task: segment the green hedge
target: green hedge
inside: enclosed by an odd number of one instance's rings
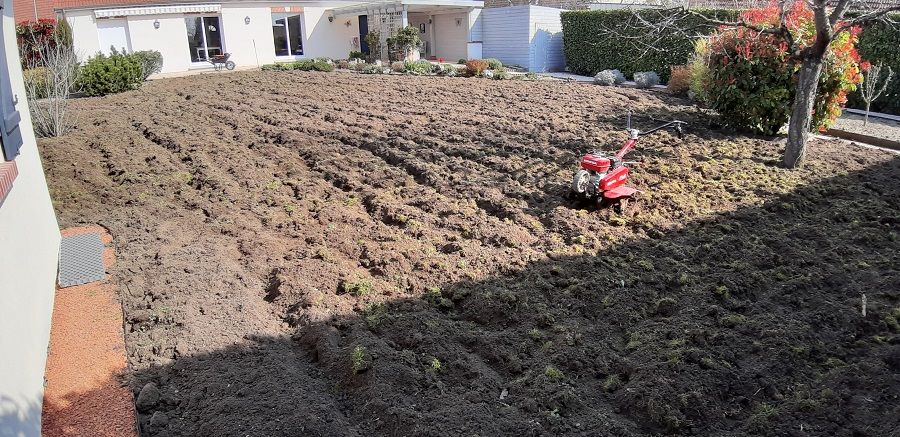
[[[858,47],[862,59],[867,60],[873,64],[881,63],[892,68],[895,74],[888,88],[881,97],[872,103],[872,111],[900,114],[900,28],[893,27],[885,23],[880,23],[864,30],[860,36]],[[865,105],[858,92],[850,95],[848,106],[863,109]],[[900,14],[893,16],[894,21],[900,20]]]
[[[650,50],[645,53],[639,42],[629,39],[646,34],[646,30],[628,23],[634,22],[633,12],[628,10],[597,10],[593,11],[568,11],[561,14],[565,57],[570,70],[576,74],[593,75],[605,69],[619,69],[630,78],[637,71],[656,71],[664,82],[668,82],[670,66],[686,64],[693,51],[693,40],[682,35],[672,34],[664,37],[657,46],[663,50]],[[705,10],[706,14],[724,20],[735,20],[740,12],[733,10]],[[659,20],[659,12],[654,9],[635,12],[648,21]],[[702,22],[695,18],[688,18],[679,23],[679,27],[685,28],[697,26]],[[609,36],[610,31],[626,36],[626,38],[618,38]],[[708,28],[705,32],[710,32],[713,28]]]
[[[650,50],[645,53],[640,44],[623,38],[608,37],[608,29],[623,35],[638,36],[647,31],[627,24],[632,19],[633,12],[625,10],[598,10],[594,11],[569,11],[561,14],[565,55],[569,69],[574,73],[592,76],[605,69],[619,69],[630,78],[636,71],[656,71],[664,82],[668,82],[671,65],[685,64],[693,51],[693,40],[682,35],[672,34],[662,39],[660,46],[665,48],[660,51]],[[881,62],[892,67],[896,74],[888,89],[872,106],[873,111],[900,114],[900,29],[884,24],[879,24],[864,30],[860,37],[859,50],[863,59],[874,63]],[[736,20],[739,10],[708,10],[706,14],[713,14],[724,20]],[[850,96],[848,106],[863,109],[864,105],[857,91]],[[639,11],[643,18],[652,21],[659,18],[658,11]],[[696,26],[700,22],[695,19],[688,19],[681,23],[682,27]],[[900,21],[900,14],[893,18]]]

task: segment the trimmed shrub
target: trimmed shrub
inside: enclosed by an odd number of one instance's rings
[[[638,72],[634,73],[634,82],[638,88],[652,88],[660,83],[660,79],[658,74],[652,71],[646,72]]]
[[[487,58],[483,60],[488,63],[488,68],[491,70],[496,70],[503,67],[503,66],[502,62],[497,59],[493,58]]]
[[[467,60],[464,58],[460,58],[457,63],[458,64],[462,65],[466,63]]]
[[[79,73],[79,83],[83,92],[89,96],[100,96],[122,92],[137,88],[143,80],[140,61],[134,56],[123,54],[113,50],[109,57],[100,52],[81,66]]]
[[[139,51],[135,52],[131,55],[137,59],[141,66],[142,73],[141,76],[143,82],[151,75],[160,72],[163,64],[163,58],[160,52],[151,50],[146,51]]]
[[[733,127],[769,135],[775,135],[788,120],[795,93],[795,75],[800,63],[789,55],[786,43],[776,35],[762,34],[746,28],[720,30],[711,35],[709,44],[699,46],[702,50],[697,56],[705,60],[708,68],[707,76],[699,79],[703,81],[706,97],[725,123]],[[822,73],[817,91],[811,128],[826,129],[840,114],[848,92],[855,90],[862,78],[858,64],[859,57],[854,46],[859,30],[841,33],[831,44],[825,58]],[[797,2],[789,12],[788,21],[801,48],[814,43],[815,34],[799,30],[812,28],[813,12],[802,2]],[[764,9],[751,9],[742,14],[743,19],[758,26],[771,26],[779,21],[780,10],[774,4]]]
[[[353,60],[355,59],[364,60],[364,54],[360,51],[350,51],[348,58],[348,60]]]
[[[478,77],[482,76],[484,71],[488,69],[488,63],[483,60],[470,60],[465,62],[466,70],[466,74],[471,77]]]
[[[591,76],[606,68],[616,67],[627,75],[640,71],[661,71],[663,82],[668,80],[669,66],[686,64],[693,52],[693,39],[685,35],[700,32],[711,32],[701,27],[701,19],[692,17],[681,20],[678,24],[681,28],[690,28],[692,32],[672,32],[662,37],[656,45],[659,49],[646,52],[643,45],[652,43],[660,36],[648,36],[645,28],[634,25],[633,13],[638,13],[641,18],[650,22],[657,22],[666,18],[656,10],[631,11],[627,10],[597,10],[593,11],[567,11],[561,13],[564,52],[568,67],[573,73]],[[701,10],[705,14],[725,21],[737,19],[738,12],[733,10]],[[636,42],[626,41],[617,41],[609,36],[610,31],[631,38],[638,38]]]
[[[669,92],[675,95],[684,96],[688,93],[691,83],[691,72],[688,65],[680,65],[670,67],[670,77],[667,86]]]
[[[334,70],[335,66],[328,58],[317,58],[314,60],[300,60],[287,64],[283,64],[287,69],[305,71],[316,71],[329,72]]]
[[[624,75],[618,70],[604,70],[594,75],[594,83],[599,85],[610,86],[624,83],[625,79]]]
[[[393,72],[399,72],[401,73],[406,71],[406,63],[403,61],[395,61],[391,63],[390,68]]]
[[[900,72],[900,34],[900,28],[887,23],[879,22],[863,30],[859,37],[857,48],[862,59],[872,64],[880,63],[886,67],[890,67],[896,72]],[[877,99],[872,102],[871,109],[873,111],[900,115],[900,78],[896,78],[889,84],[885,92]],[[848,106],[860,109],[865,109],[865,103],[858,92],[850,93]],[[888,17],[894,21],[900,21],[900,13]]]

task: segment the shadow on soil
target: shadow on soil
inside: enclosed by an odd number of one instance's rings
[[[688,435],[826,435],[891,436],[900,428],[900,188],[900,158],[886,164],[830,179],[758,205],[686,224],[679,230],[613,245],[599,252],[537,261],[514,273],[485,280],[450,283],[421,297],[390,300],[371,294],[359,298],[358,313],[334,315],[307,296],[281,296],[284,321],[297,330],[293,336],[248,338],[246,342],[206,354],[180,357],[168,365],[134,373],[132,385],[138,400],[144,436],[205,435],[641,435],[669,433]],[[641,223],[627,216],[621,225],[641,228]],[[861,316],[862,295],[866,295],[866,317]]]

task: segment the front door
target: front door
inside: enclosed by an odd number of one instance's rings
[[[192,63],[206,63],[213,56],[224,53],[222,42],[222,31],[219,16],[197,16],[195,17],[186,17],[185,20],[190,55]]]
[[[369,55],[369,47],[365,37],[368,33],[368,26],[367,15],[361,15],[357,17],[359,22],[360,46],[362,52]]]

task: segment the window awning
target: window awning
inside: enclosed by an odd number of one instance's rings
[[[221,11],[221,4],[193,4],[191,5],[151,6],[130,7],[126,8],[100,9],[94,11],[95,18],[104,18],[128,16],[143,15],[177,14],[190,13],[206,13],[208,12],[217,13]]]

